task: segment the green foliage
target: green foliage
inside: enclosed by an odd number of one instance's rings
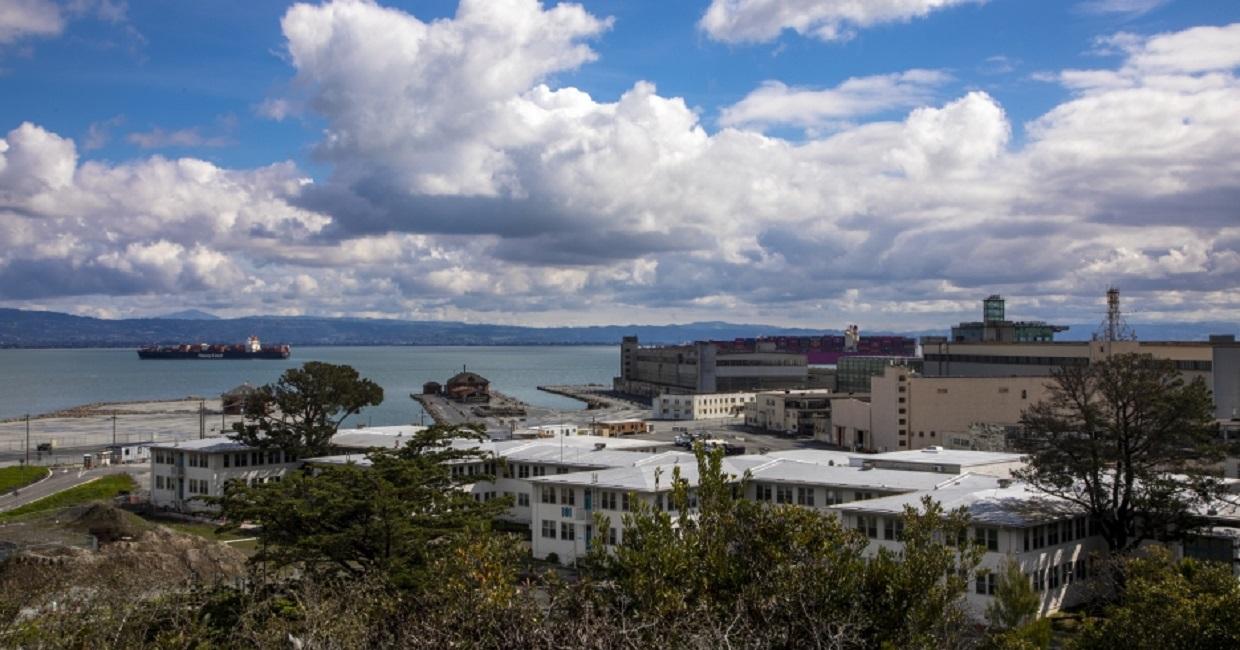
[[[1124,571],[1127,581],[1122,601],[1108,608],[1103,619],[1089,622],[1071,646],[1082,649],[1112,649],[1156,648],[1167,650],[1240,647],[1240,585],[1227,564],[1194,561],[1190,559],[1177,561],[1165,550],[1155,548],[1145,557],[1126,560]]]
[[[255,447],[282,449],[299,457],[322,455],[329,451],[331,438],[345,419],[366,407],[380,404],[383,400],[383,389],[372,381],[360,377],[357,371],[350,366],[311,361],[298,368],[287,370],[276,383],[260,387],[245,400],[244,420],[234,424],[233,439]]]
[[[986,615],[992,627],[989,645],[1007,650],[1040,649],[1050,647],[1052,631],[1049,619],[1038,618],[1042,601],[1016,562],[1009,560],[1005,565],[997,583],[995,598],[987,608]]]
[[[50,474],[50,470],[44,467],[24,465],[18,465],[0,468],[0,493],[6,493],[15,489],[19,489],[42,479]]]
[[[1070,366],[1056,374],[1048,399],[1027,409],[1021,420],[1028,431],[1029,466],[1017,474],[1035,489],[1079,505],[1091,515],[1112,552],[1123,552],[1136,548],[1143,540],[1175,538],[1199,523],[1193,512],[1205,501],[1220,497],[1223,489],[1220,482],[1199,469],[1222,459],[1225,451],[1212,424],[1213,410],[1210,392],[1200,378],[1186,383],[1172,362],[1138,354],[1119,354],[1086,366]]]
[[[639,503],[625,519],[623,541],[609,556],[596,544],[588,564],[592,579],[605,587],[596,592],[607,606],[663,631],[690,617],[751,631],[775,646],[890,645],[894,647],[936,647],[950,644],[966,627],[960,604],[969,573],[981,554],[974,546],[947,547],[939,540],[954,539],[967,523],[963,513],[945,514],[937,503],[926,501],[921,512],[910,509],[905,513],[905,550],[900,553],[884,551],[866,560],[866,539],[843,527],[837,518],[796,506],[773,506],[739,498],[741,490],[721,469],[721,452],[698,452],[697,512],[689,514],[687,483],[673,469],[673,515]]]
[[[84,484],[53,494],[0,514],[0,521],[22,516],[28,514],[64,508],[94,501],[109,500],[120,495],[133,492],[137,489],[137,484],[129,474],[121,473],[108,475]]]
[[[512,504],[507,498],[478,503],[462,486],[480,480],[490,480],[490,475],[453,475],[452,465],[490,460],[475,448],[452,447],[452,439],[482,439],[476,428],[434,426],[416,434],[399,450],[375,450],[366,456],[366,464],[322,465],[303,473],[290,473],[281,482],[250,486],[239,483],[227,485],[224,496],[210,500],[220,507],[222,516],[234,526],[247,522],[258,525],[258,551],[252,561],[277,567],[294,565],[308,572],[358,576],[364,574],[381,574],[398,586],[409,586],[420,582],[421,569],[455,537],[473,531],[488,529],[492,520]]]

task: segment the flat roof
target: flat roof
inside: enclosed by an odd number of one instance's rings
[[[859,463],[866,461],[887,461],[907,463],[959,465],[965,467],[995,464],[1021,462],[1023,458],[1023,454],[1008,452],[997,452],[966,450],[955,450],[936,448],[924,448],[924,449],[889,452],[874,454],[855,454],[851,456],[852,463]]]
[[[361,449],[376,448],[398,448],[414,435],[428,427],[416,425],[371,427],[356,429],[341,429],[331,438],[331,444],[335,446]]]
[[[646,462],[631,467],[615,468],[597,471],[588,471],[530,478],[531,483],[584,486],[643,492],[665,491],[671,488],[675,470],[679,469],[680,477],[692,487],[698,484],[698,464],[694,456],[680,452],[668,453],[658,462]],[[723,472],[739,479],[754,463],[741,457],[725,458],[722,462]]]
[[[152,443],[151,448],[171,449],[209,453],[215,453],[252,450],[256,448],[223,436],[168,443]]]
[[[861,488],[896,491],[915,491],[930,490],[959,483],[961,478],[972,475],[946,475],[937,473],[887,469],[867,469],[857,466],[831,466],[786,459],[777,459],[771,462],[755,468],[751,472],[755,481],[836,487]],[[998,486],[997,479],[988,478],[981,484]]]
[[[874,499],[851,502],[833,506],[836,510],[887,515],[902,515],[908,506],[919,512],[925,511],[921,500],[927,495],[948,511],[964,507],[970,516],[971,523],[1015,527],[1023,527],[1063,518],[1085,514],[1081,507],[1069,501],[1034,491],[1020,482],[1004,487],[978,487],[975,482],[934,490],[920,491]]]
[[[788,459],[824,465],[842,465],[847,466],[851,464],[851,459],[855,454],[851,452],[815,449],[791,449],[793,450],[772,451],[765,454],[766,457],[776,459]]]

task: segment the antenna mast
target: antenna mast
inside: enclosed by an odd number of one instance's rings
[[[1120,309],[1120,290],[1116,287],[1111,285],[1106,292],[1107,304],[1106,317],[1094,335],[1094,339],[1109,343],[1117,341],[1129,341],[1137,339],[1135,334],[1127,324]]]

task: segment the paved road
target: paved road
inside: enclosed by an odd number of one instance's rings
[[[12,509],[58,492],[87,482],[93,479],[112,474],[128,472],[132,474],[141,486],[149,482],[149,466],[141,464],[120,465],[98,468],[84,471],[76,469],[65,470],[57,469],[52,476],[38,483],[20,489],[18,494],[9,493],[0,496],[0,512]]]

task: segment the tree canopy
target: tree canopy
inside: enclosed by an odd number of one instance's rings
[[[1027,467],[1016,474],[1034,489],[1075,503],[1090,515],[1112,552],[1130,551],[1144,540],[1176,538],[1200,523],[1198,516],[1209,502],[1222,496],[1221,486],[1209,469],[1224,457],[1224,448],[1212,423],[1212,397],[1202,379],[1186,381],[1172,362],[1141,354],[1119,354],[1085,366],[1068,366],[1055,374],[1047,399],[1026,409],[1021,421],[1027,432],[1022,444],[1030,454]]]
[[[450,444],[452,440],[482,440],[477,429],[436,425],[413,435],[406,445],[396,450],[375,449],[354,463],[310,466],[307,471],[290,473],[280,482],[249,486],[240,483],[230,484],[216,501],[222,516],[234,526],[246,523],[258,525],[259,550],[253,561],[276,566],[294,565],[307,572],[359,576],[365,574],[381,575],[402,587],[416,581],[418,570],[455,538],[470,531],[488,530],[493,519],[510,507],[510,499],[477,500],[463,487],[477,480],[490,480],[490,474],[454,472],[452,467],[478,463],[493,470],[495,461],[475,447]]]
[[[298,368],[289,369],[273,384],[261,386],[245,399],[243,421],[235,423],[232,438],[251,446],[262,448],[278,448],[301,457],[325,454],[329,450],[331,438],[345,419],[360,412],[363,408],[380,404],[383,400],[383,389],[371,380],[360,377],[358,372],[350,366],[311,361]]]

